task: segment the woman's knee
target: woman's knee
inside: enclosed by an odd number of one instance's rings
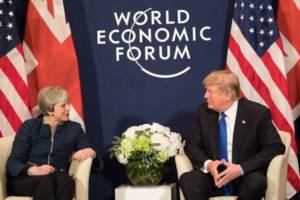
[[[51,175],[43,175],[45,176],[41,176],[39,177],[38,186],[50,188],[53,188],[54,184],[55,184],[53,178],[52,179]]]
[[[56,178],[57,189],[62,188],[73,190],[75,189],[75,183],[72,177],[70,176],[66,173],[57,173],[55,178]]]

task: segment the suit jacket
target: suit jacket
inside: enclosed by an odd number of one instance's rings
[[[90,147],[90,144],[86,135],[83,131],[80,124],[76,122],[67,121],[62,124],[57,126],[56,132],[53,139],[51,137],[51,133],[49,125],[43,123],[43,117],[42,115],[37,118],[26,120],[22,125],[16,135],[13,145],[12,150],[7,162],[7,167],[9,175],[16,176],[22,175],[23,169],[27,174],[27,169],[33,165],[40,165],[47,164],[49,159],[51,165],[60,170],[67,170],[69,163],[69,159],[74,151]],[[51,153],[50,151],[52,141],[53,143],[53,147]]]
[[[271,115],[269,109],[260,104],[241,98],[238,102],[237,114],[236,119],[233,136],[232,163],[240,164],[245,174],[246,174],[255,170],[261,170],[265,172],[269,163],[276,155],[284,153],[285,147],[281,140],[277,131],[272,122]],[[205,161],[209,159],[214,160],[218,160],[219,126],[219,113],[208,108],[206,102],[197,109],[197,127],[191,138],[187,142],[185,148],[185,152],[190,159],[195,169],[201,169]]]

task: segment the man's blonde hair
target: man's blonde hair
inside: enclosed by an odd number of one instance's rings
[[[224,92],[228,92],[232,94],[233,100],[241,98],[240,97],[240,84],[237,75],[228,70],[217,70],[213,71],[204,78],[203,82],[202,82],[205,87],[211,85],[217,85],[220,91]]]

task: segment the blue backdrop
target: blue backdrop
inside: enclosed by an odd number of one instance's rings
[[[109,160],[107,150],[110,146],[114,135],[120,135],[127,127],[144,123],[157,122],[170,127],[174,131],[181,133],[184,137],[188,137],[193,127],[195,109],[203,100],[203,89],[201,82],[204,76],[213,69],[224,68],[230,22],[231,1],[225,0],[198,1],[194,0],[183,1],[179,0],[109,0],[96,0],[76,1],[66,0],[66,13],[71,26],[74,41],[79,61],[85,114],[86,130],[98,152],[103,156],[105,167],[101,174],[92,174],[91,181],[91,199],[113,199],[114,187],[127,182],[123,167],[116,160]],[[172,159],[168,164],[166,182],[176,181],[176,176]]]

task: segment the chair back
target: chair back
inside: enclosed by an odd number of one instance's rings
[[[8,136],[0,138],[0,160],[1,158],[0,167],[0,200],[4,200],[7,195],[6,190],[6,163],[11,151],[12,146],[14,138],[14,136]]]
[[[291,142],[291,138],[289,132],[279,131],[279,134],[283,143],[285,146],[285,152],[283,155],[279,155],[273,158],[270,163],[268,167],[267,174],[267,180],[268,184],[266,192],[266,199],[269,200],[279,200],[286,199],[287,179],[288,157],[290,149]]]

